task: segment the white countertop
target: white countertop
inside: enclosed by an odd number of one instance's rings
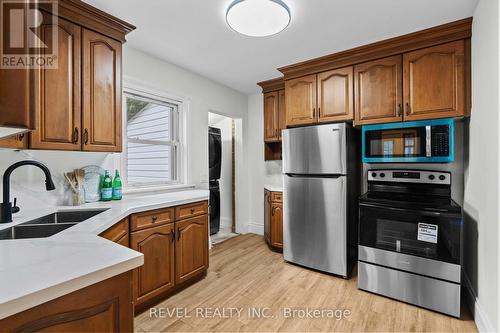
[[[282,186],[266,184],[264,186],[265,190],[266,189],[273,192],[283,192],[283,188]]]
[[[106,211],[48,238],[11,240],[0,240],[0,319],[4,318],[69,293],[130,270],[143,264],[144,260],[142,254],[102,238],[98,234],[133,213],[184,204],[209,199],[209,190],[188,190],[176,192],[144,195],[127,195],[120,201],[91,203],[76,207],[60,207],[23,209],[20,213],[14,215],[14,222],[0,225],[0,230],[58,211],[81,210],[96,208],[109,208]]]

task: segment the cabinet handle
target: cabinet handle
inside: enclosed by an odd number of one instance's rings
[[[18,137],[18,141],[23,141],[23,140],[25,136],[24,132],[22,135],[21,133]]]
[[[175,239],[175,233],[174,229],[171,229],[171,238],[172,236],[171,242],[174,243]]]
[[[313,108],[313,118],[316,118],[316,108]]]
[[[406,102],[406,114],[409,115],[410,115],[411,111],[411,106],[410,108],[409,102]]]
[[[271,216],[274,216],[274,212],[275,210],[273,207],[271,210]]]
[[[158,219],[157,216],[153,216],[152,219],[152,223],[156,223],[157,219]]]
[[[322,108],[318,107],[318,116],[320,119],[321,115],[321,109]]]
[[[77,144],[79,139],[78,136],[79,138],[79,132],[78,128],[75,127],[74,129],[73,136],[73,144]]]
[[[84,133],[84,144],[87,145],[88,143],[88,130],[89,129],[85,128]]]
[[[190,214],[194,214],[195,210],[195,208],[191,208],[190,212],[192,213]]]
[[[398,104],[398,116],[402,116],[402,105],[400,104]]]
[[[180,239],[181,234],[179,229],[176,230],[177,236],[177,241],[181,240]]]

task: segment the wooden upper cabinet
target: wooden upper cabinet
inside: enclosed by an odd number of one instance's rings
[[[364,63],[354,66],[355,124],[358,125],[385,122],[389,122],[402,121],[402,59],[401,55],[397,55]]]
[[[57,24],[44,24],[40,26],[41,39],[47,45],[52,46],[52,34],[55,29],[58,36],[58,43],[54,46],[58,47],[58,67],[54,69],[41,69],[35,71],[36,83],[36,129],[31,134],[30,147],[35,149],[68,150],[81,150],[81,142],[80,138],[81,130],[81,31],[80,27],[59,17]],[[44,16],[51,15],[44,12]]]
[[[164,293],[174,287],[175,283],[174,274],[175,250],[175,244],[174,223],[154,227],[131,233],[131,248],[144,254],[144,265],[137,268],[134,272],[134,304],[137,305],[156,297],[157,296]]]
[[[277,91],[273,92],[269,92],[264,94],[264,141],[268,142],[279,141],[279,133],[278,129],[279,123],[279,95]]]
[[[121,68],[122,44],[114,39],[83,28],[83,144],[83,150],[90,151],[118,152],[122,151],[122,110],[121,106],[122,100]]]
[[[28,133],[22,133],[24,134],[13,135],[15,136],[0,139],[0,148],[19,149],[27,149],[28,147]]]
[[[465,89],[464,44],[462,40],[414,51],[404,54],[403,58],[404,76],[404,96],[405,120],[416,120],[449,117],[458,117],[464,115]]]
[[[327,122],[348,120],[352,120],[354,116],[353,111],[354,113],[353,80],[353,66],[334,70],[318,74],[317,79],[318,117],[318,122]]]
[[[286,125],[289,126],[309,124],[316,122],[317,117],[316,110],[317,106],[316,91],[316,75],[310,75],[294,79],[288,80],[285,83],[286,109]]]
[[[176,275],[175,280],[176,284],[181,283],[205,271],[208,267],[208,214],[201,216],[176,222],[176,232],[177,238],[175,250]]]
[[[287,128],[286,127],[286,96],[284,88],[283,90],[278,91],[278,103],[279,107],[278,114],[278,132],[279,140],[281,140],[282,136],[282,130]]]

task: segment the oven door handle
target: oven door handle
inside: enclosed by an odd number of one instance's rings
[[[422,210],[407,208],[400,208],[383,206],[366,203],[361,203],[358,205],[372,208],[388,210],[402,212],[410,211],[411,212],[417,212],[421,215],[428,216],[432,216],[453,217],[458,217],[457,214],[449,213],[448,213],[444,211],[440,212],[441,211],[432,211]]]

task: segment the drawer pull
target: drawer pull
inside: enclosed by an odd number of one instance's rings
[[[174,243],[175,241],[175,232],[173,228],[171,231],[171,238],[172,236],[171,242]]]
[[[192,213],[190,214],[194,214],[195,210],[195,208],[191,208],[190,212]]]
[[[152,223],[156,223],[157,219],[158,219],[157,216],[153,216],[152,219]]]

